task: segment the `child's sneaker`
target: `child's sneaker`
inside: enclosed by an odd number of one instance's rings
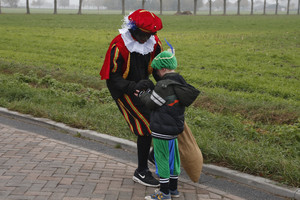
[[[159,190],[155,190],[155,193],[150,196],[146,196],[145,199],[146,200],[171,200],[171,195],[169,194],[165,194]]]
[[[180,194],[178,190],[177,189],[173,191],[171,190],[169,190],[170,192],[171,197],[176,198],[180,197]]]

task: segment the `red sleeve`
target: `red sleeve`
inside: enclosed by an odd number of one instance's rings
[[[100,72],[101,80],[105,79],[105,80],[109,79],[110,67],[110,57],[111,49],[111,45],[110,45],[108,50],[107,50],[104,62]]]
[[[122,35],[119,35],[113,39],[106,53],[105,59],[100,72],[101,80],[105,80],[109,79],[110,71],[110,57],[112,48],[114,45],[114,44],[119,48],[120,52],[123,57],[125,61],[125,64],[127,64],[128,51],[121,36]]]

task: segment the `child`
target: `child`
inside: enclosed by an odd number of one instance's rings
[[[199,91],[187,83],[182,76],[175,72],[177,65],[177,61],[175,55],[168,51],[164,51],[156,56],[151,64],[152,68],[156,69],[158,76],[162,78],[157,83],[153,91],[149,89],[146,91],[142,91],[136,90],[135,95],[139,97],[144,104],[151,110],[150,119],[150,128],[152,133],[154,149],[154,154],[156,165],[156,172],[160,178],[160,189],[155,191],[153,195],[144,197],[148,200],[154,199],[167,200],[171,200],[171,197],[179,197],[179,193],[177,189],[177,183],[180,172],[180,159],[178,147],[177,135],[183,132],[184,128],[184,117],[185,107],[190,105],[195,100],[199,93]]]

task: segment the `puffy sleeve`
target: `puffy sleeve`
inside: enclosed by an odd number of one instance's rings
[[[110,58],[110,69],[109,78],[107,81],[110,86],[111,87],[118,90],[123,92],[124,93],[132,93],[134,92],[134,88],[136,84],[134,81],[125,80],[123,77],[122,67],[125,60],[120,52],[118,47],[116,46],[115,46],[111,49]]]

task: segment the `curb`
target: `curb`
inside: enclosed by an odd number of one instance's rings
[[[227,178],[246,185],[251,186],[255,188],[261,189],[270,193],[273,194],[288,198],[297,199],[295,200],[300,200],[300,188],[290,188],[287,186],[280,186],[280,183],[264,178],[256,176],[251,175],[237,171],[226,168],[208,164],[203,165],[203,171],[204,171],[210,174]]]
[[[293,199],[300,200],[300,188],[291,188],[286,186],[282,186],[278,183],[265,178],[255,176],[247,174],[237,171],[226,168],[208,164],[203,164],[203,171],[207,173],[212,175],[224,177],[246,185],[256,188],[261,189],[270,193],[284,197]],[[21,119],[37,124],[56,129],[62,130],[73,135],[79,134],[84,137],[90,139],[112,146],[120,145],[122,149],[128,150],[129,151],[136,152],[136,143],[131,141],[100,133],[95,131],[79,129],[70,127],[62,123],[53,121],[45,118],[37,118],[27,114],[23,114],[0,107],[0,114],[13,118]]]

